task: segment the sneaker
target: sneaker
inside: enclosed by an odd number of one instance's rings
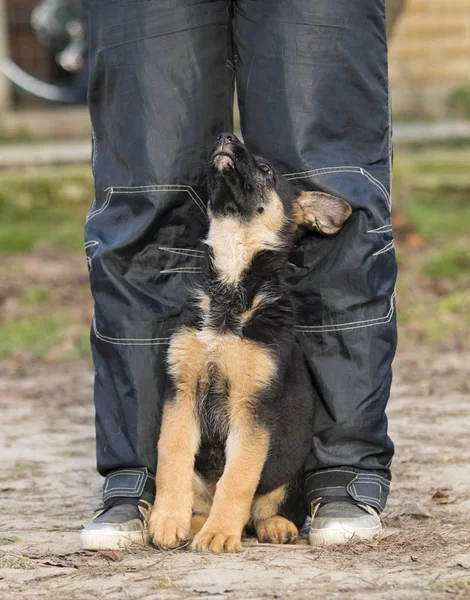
[[[312,546],[327,546],[346,543],[351,540],[366,540],[378,536],[384,530],[378,513],[370,506],[359,504],[355,504],[345,501],[336,501],[325,504],[318,504],[314,507],[309,535],[309,541]]]
[[[140,499],[138,505],[124,503],[101,509],[83,529],[80,535],[82,550],[121,550],[134,545],[147,545],[150,541],[150,536],[148,532],[148,522],[153,505],[144,500]]]

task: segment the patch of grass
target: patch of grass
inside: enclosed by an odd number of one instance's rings
[[[21,557],[0,557],[0,568],[15,569],[34,569],[34,565],[28,559]]]
[[[429,585],[429,589],[435,591],[444,591],[449,590],[453,591],[464,590],[470,590],[470,577],[463,577],[465,578],[448,579],[434,582]]]
[[[19,541],[21,539],[15,536],[0,536],[0,544],[4,545],[9,544],[15,543]]]
[[[32,463],[18,463],[4,476],[0,477],[0,481],[17,480],[22,479],[26,477],[30,477],[34,471],[38,472],[38,468]]]
[[[173,588],[176,586],[168,576],[164,576],[162,579],[153,585],[154,589],[166,589]]]
[[[52,300],[53,296],[50,290],[47,289],[40,286],[29,286],[24,289],[23,294],[21,299],[21,303],[25,306],[32,307],[48,303]]]
[[[30,172],[0,174],[0,252],[27,252],[33,250],[39,242],[55,245],[69,251],[82,249],[83,243],[83,229],[85,217],[94,195],[92,176],[89,168],[74,169],[57,167],[53,169],[34,170]]]
[[[439,303],[438,307],[438,311],[442,313],[447,313],[449,312],[457,315],[459,314],[468,316],[470,321],[470,294],[466,291],[459,290],[450,294],[442,299]]]
[[[21,318],[5,322],[0,327],[0,357],[8,357],[18,352],[26,352],[30,354],[35,358],[41,358],[50,349],[61,340],[64,334],[62,321],[57,316],[49,316],[45,317],[38,317],[34,319]]]
[[[447,99],[447,107],[450,114],[455,117],[470,118],[470,85],[466,84],[462,84],[455,87],[449,95]]]
[[[86,457],[87,453],[80,451],[76,451],[70,450],[72,451],[67,451],[55,454],[58,456],[68,458],[77,458]]]
[[[453,194],[445,194],[438,192],[415,192],[410,202],[402,205],[409,220],[415,224],[417,232],[433,243],[440,243],[450,238],[467,234],[469,230],[470,216],[470,202],[467,195],[457,193]]]
[[[5,144],[22,143],[26,142],[31,143],[40,143],[44,141],[44,138],[35,135],[31,133],[28,129],[24,127],[20,127],[12,131],[6,131],[4,128],[0,129],[0,144]]]
[[[87,331],[83,333],[79,336],[78,342],[76,346],[76,351],[79,356],[87,358],[91,357],[90,334],[88,328]]]
[[[424,273],[431,277],[441,277],[454,278],[462,275],[470,277],[470,248],[462,246],[457,246],[446,252],[440,253],[436,256],[427,260],[423,266]],[[470,220],[467,222],[467,226]]]

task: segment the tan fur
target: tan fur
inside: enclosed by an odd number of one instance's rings
[[[201,291],[198,295],[199,305],[199,307],[201,311],[204,315],[207,315],[210,311],[210,300],[209,296],[205,293]]]
[[[204,364],[202,359],[201,344],[191,330],[183,329],[173,337],[169,352],[169,367],[175,379],[176,387],[175,397],[166,403],[163,411],[162,426],[158,447],[158,464],[156,482],[158,492],[149,523],[149,530],[155,544],[164,547],[176,547],[181,540],[188,538],[194,500],[193,483],[194,458],[199,446],[200,433],[195,414],[196,389]]]
[[[245,323],[249,321],[253,317],[257,310],[263,303],[263,301],[268,299],[266,294],[260,293],[255,296],[255,297],[250,308],[242,313],[241,318],[242,322]]]
[[[295,219],[296,226],[305,226],[316,230],[328,235],[336,233],[340,230],[343,223],[348,219],[352,212],[351,206],[343,200],[331,195],[321,192],[312,191],[308,192],[301,192],[294,207]]]
[[[256,496],[254,499],[251,510],[251,516],[252,520],[255,524],[261,520],[265,520],[278,514],[280,508],[286,496],[287,490],[287,483],[265,494]]]
[[[197,514],[192,517],[191,522],[190,530],[189,534],[188,539],[191,540],[198,534],[206,522],[208,518],[208,514]]]
[[[193,547],[200,550],[225,551],[239,551],[241,547],[241,534],[250,514],[250,509],[269,447],[269,432],[255,422],[252,406],[259,391],[270,382],[275,372],[275,364],[268,351],[261,348],[251,341],[230,335],[207,330],[198,333],[198,337],[205,347],[208,361],[215,360],[220,371],[230,382],[230,431],[226,445],[226,464],[224,472],[218,483],[208,521],[194,540]]]
[[[204,515],[208,515],[210,511],[215,491],[215,484],[209,484],[197,471],[194,474],[193,484],[194,498],[193,513]]]
[[[176,397],[165,404],[161,433],[158,446],[157,497],[149,525],[154,544],[166,547],[174,547],[189,536],[192,510],[195,502],[195,491],[199,502],[206,492],[205,483],[194,478],[194,457],[198,449],[200,433],[196,417],[196,389],[208,382],[212,364],[230,382],[229,421],[230,432],[227,441],[225,471],[218,483],[208,521],[193,541],[197,549],[219,551],[238,551],[241,547],[240,542],[242,530],[248,519],[253,498],[267,454],[269,445],[269,433],[255,422],[252,406],[259,391],[270,382],[276,371],[276,365],[268,350],[262,348],[252,341],[206,328],[200,331],[183,328],[173,336],[168,355],[169,370],[175,379]],[[210,501],[206,496],[206,511]]]
[[[261,521],[256,524],[256,531],[260,542],[275,543],[294,543],[298,536],[298,530],[292,522],[281,516],[277,515]]]
[[[254,423],[250,415],[238,410],[235,419],[238,425],[230,434],[227,443],[227,463],[223,474],[218,483],[212,507],[207,521],[201,530],[195,537],[193,543],[193,548],[204,551],[209,550],[216,552],[235,552],[241,550],[241,537],[243,529],[249,518],[251,504],[269,448],[269,433]]]
[[[200,343],[199,348],[202,362],[208,364],[212,363],[216,365],[222,374],[230,381],[232,392],[230,399],[230,403],[233,408],[238,403],[236,390],[242,390],[245,399],[254,395],[271,381],[276,372],[276,365],[268,350],[262,348],[252,341],[229,333],[221,333],[208,328],[194,333]]]
[[[275,192],[271,192],[262,214],[257,214],[247,223],[234,216],[213,216],[211,222],[206,243],[212,247],[214,255],[214,264],[219,274],[220,280],[225,283],[237,283],[243,272],[251,263],[255,255],[264,249],[277,249],[281,243],[279,233],[284,223],[285,217],[283,206],[281,201]]]

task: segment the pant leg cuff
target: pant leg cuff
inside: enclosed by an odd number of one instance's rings
[[[353,501],[371,506],[381,513],[385,507],[390,487],[390,482],[382,476],[374,472],[358,472],[346,467],[340,467],[306,474],[304,488],[306,498],[309,506],[322,502],[323,503],[344,499]]]
[[[103,504],[109,503],[110,500],[117,498],[142,498],[153,504],[156,489],[155,484],[155,477],[150,473],[146,467],[131,469],[122,469],[113,471],[106,476],[103,488]]]

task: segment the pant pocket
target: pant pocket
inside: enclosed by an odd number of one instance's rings
[[[96,336],[104,342],[122,345],[155,345],[167,343],[169,334],[180,313],[192,279],[200,270],[201,250],[197,247],[206,227],[205,206],[193,188],[182,185],[151,185],[136,187],[110,187],[89,213],[85,229],[85,245],[90,272],[90,282],[94,303],[93,329]]]

